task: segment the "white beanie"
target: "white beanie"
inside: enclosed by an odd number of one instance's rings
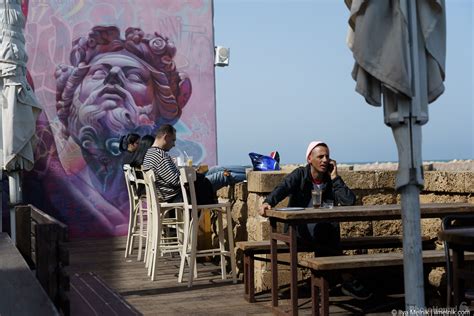
[[[308,146],[306,152],[306,160],[307,162],[309,158],[313,149],[317,146],[323,144],[327,146],[323,141],[312,141]]]

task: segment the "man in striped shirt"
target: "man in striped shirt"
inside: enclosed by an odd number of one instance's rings
[[[181,202],[182,198],[179,178],[180,173],[169,154],[168,151],[175,146],[176,138],[176,131],[174,127],[168,124],[163,124],[158,130],[153,144],[146,152],[143,163],[143,170],[147,170],[151,169],[154,171],[156,188],[159,196],[160,201],[167,202]]]

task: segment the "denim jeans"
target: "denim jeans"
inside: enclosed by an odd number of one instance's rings
[[[232,185],[239,182],[246,180],[246,174],[245,170],[251,166],[228,165],[230,166],[219,166],[211,167],[205,175],[206,177],[211,183],[213,187],[214,191],[216,191],[225,186]],[[225,171],[229,172],[228,176],[225,175]]]

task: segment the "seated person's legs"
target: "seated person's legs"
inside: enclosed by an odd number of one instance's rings
[[[216,166],[211,168],[210,168],[206,174],[206,178],[210,181],[213,187],[214,191],[216,191],[225,186],[232,185],[239,182],[246,180],[246,175],[245,170],[248,166]]]
[[[216,199],[215,191],[213,191],[212,186],[209,180],[203,175],[198,173],[194,184],[197,202],[198,205],[213,204],[217,202],[217,197]],[[184,201],[181,190],[177,195],[165,202],[172,203],[180,203]],[[189,190],[187,188],[187,193],[189,203],[191,203],[190,198]]]
[[[183,202],[183,197],[181,192],[178,193],[178,194],[166,202],[171,203],[179,203]]]
[[[209,180],[212,185],[214,191],[216,191],[225,186],[227,186],[233,184],[233,180],[230,175],[226,175],[224,171],[218,171],[220,172],[215,172],[211,174],[206,174],[206,178]]]
[[[325,223],[310,224],[298,226],[298,232],[297,236],[298,240],[298,244],[302,244],[314,250],[316,257],[331,256],[342,255],[342,251],[340,247],[340,229],[338,223],[325,222]],[[372,293],[366,289],[362,283],[356,279],[349,273],[341,273],[342,285],[341,289],[343,293],[359,300],[364,300],[371,297]]]
[[[209,168],[208,172],[205,174],[208,175],[223,171],[229,171],[229,172],[234,174],[237,176],[245,175],[246,173],[246,169],[248,168],[252,168],[251,166],[231,165],[226,165],[222,166],[216,166]]]
[[[316,257],[327,256],[333,256],[342,254],[340,247],[340,232],[338,223],[323,222],[325,223],[315,223],[304,225],[299,225],[297,234],[298,242],[306,247],[313,249]]]

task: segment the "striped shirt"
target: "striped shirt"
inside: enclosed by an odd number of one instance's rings
[[[167,152],[160,148],[156,147],[150,147],[146,152],[143,163],[143,170],[153,170],[155,177],[155,184],[158,195],[160,201],[168,201],[179,194],[181,189],[180,186],[180,178],[179,180],[180,173],[176,166]]]

